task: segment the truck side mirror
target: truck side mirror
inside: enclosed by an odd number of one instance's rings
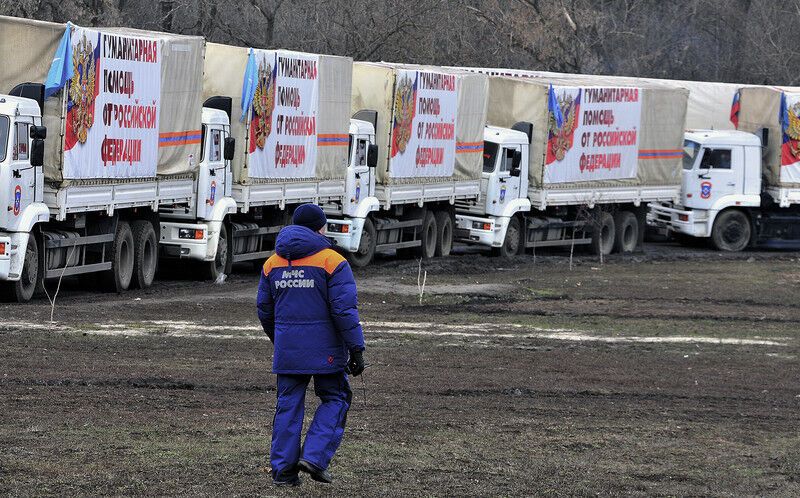
[[[368,149],[367,166],[370,168],[377,168],[378,146],[375,144],[369,144]]]
[[[224,143],[224,160],[233,160],[235,151],[235,138],[229,136],[225,138]]]
[[[41,167],[44,163],[44,139],[40,138],[34,138],[32,142],[31,151],[29,158],[31,166],[36,167]]]
[[[46,127],[42,126],[32,125],[30,128],[30,137],[33,139],[42,139],[42,140],[46,139],[47,131]]]
[[[520,166],[521,166],[522,155],[520,150],[516,150],[513,155],[512,162],[512,167],[510,172],[510,176],[515,177],[519,177],[521,174],[521,170]]]

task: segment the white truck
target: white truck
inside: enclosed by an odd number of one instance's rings
[[[206,47],[203,95],[212,101],[224,96],[234,109],[230,132],[242,146],[237,148],[232,162],[231,193],[234,205],[224,222],[230,239],[227,267],[236,262],[251,261],[259,266],[271,253],[277,233],[288,223],[296,205],[309,202],[320,204],[341,203],[345,193],[345,179],[348,161],[350,95],[352,74],[351,58],[278,50],[263,50],[208,43]]]
[[[680,181],[681,147],[688,91],[661,84],[626,86],[598,77],[576,78],[526,78],[490,77],[487,123],[484,134],[483,203],[460,203],[456,220],[456,240],[492,247],[497,254],[511,258],[527,248],[590,243],[595,253],[632,252],[643,240],[647,203],[675,200],[679,195]]]
[[[749,246],[778,248],[797,247],[800,242],[800,141],[800,88],[744,87],[739,90],[738,131],[693,130],[685,134],[681,198],[675,202],[658,204],[651,207],[651,223],[684,236],[710,239],[716,249],[727,251],[740,251]]]
[[[5,297],[27,302],[48,278],[100,272],[106,288],[119,292],[131,286],[146,287],[151,284],[157,267],[159,247],[172,245],[215,268],[220,211],[225,211],[225,185],[214,186],[213,172],[224,167],[224,155],[231,155],[233,143],[224,139],[228,118],[220,110],[202,110],[206,122],[201,129],[201,84],[204,39],[116,28],[90,29],[0,16],[0,56],[5,65],[0,77],[0,88],[11,90],[9,95],[0,95],[0,206],[6,206],[0,212],[0,282]],[[197,222],[191,232],[173,227],[176,216]],[[190,241],[206,240],[206,252],[192,252]],[[217,139],[207,140],[202,155],[200,145],[204,133]]]
[[[376,253],[394,250],[401,256],[414,254],[426,258],[449,254],[453,243],[455,206],[457,202],[476,203],[480,197],[482,134],[486,112],[487,76],[454,70],[383,63],[354,63],[353,70],[352,120],[350,126],[350,150],[345,195],[341,200],[332,199],[323,205],[329,218],[328,236],[347,253],[352,265],[359,267],[368,265]]]

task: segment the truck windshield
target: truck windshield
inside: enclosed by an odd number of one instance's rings
[[[9,134],[9,120],[7,116],[0,116],[0,163],[6,159]]]
[[[684,142],[683,155],[683,170],[691,170],[694,164],[698,153],[700,149],[700,144],[693,141],[687,140]]]
[[[498,144],[488,141],[484,141],[484,148],[483,155],[484,161],[483,172],[490,173],[494,171],[497,157],[497,153],[499,148]]]

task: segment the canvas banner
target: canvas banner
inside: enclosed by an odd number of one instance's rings
[[[67,109],[64,142],[64,179],[111,179],[152,177],[156,175],[159,141],[159,115],[161,88],[161,42],[157,40],[110,34],[82,28],[74,28],[71,35],[71,60],[66,61],[70,78],[66,83]]]
[[[552,88],[553,96],[548,103],[548,133],[544,177],[544,183],[561,183],[636,178],[637,173],[641,124],[641,103],[642,93],[639,88],[623,87],[568,87],[560,86]]]
[[[324,141],[325,137],[318,137],[317,126],[319,107],[319,56],[283,51],[252,50],[254,82],[252,90],[248,136],[248,173],[251,178],[315,178],[316,172],[318,138]]]
[[[397,70],[394,95],[389,167],[389,175],[394,178],[423,177],[451,177],[454,171],[456,148],[456,118],[458,103],[458,82],[457,75],[413,70]]]
[[[794,93],[783,93],[781,100],[781,116],[779,116],[783,131],[783,136],[781,152],[780,182],[788,184],[800,183],[800,94]]]

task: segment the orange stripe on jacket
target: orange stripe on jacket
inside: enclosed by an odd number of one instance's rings
[[[338,266],[346,259],[338,253],[331,249],[327,248],[317,253],[307,257],[291,261],[291,266],[308,266],[324,268],[329,275],[333,273]],[[263,274],[268,277],[270,271],[275,268],[281,268],[290,266],[288,260],[274,253],[265,263],[263,267]]]

